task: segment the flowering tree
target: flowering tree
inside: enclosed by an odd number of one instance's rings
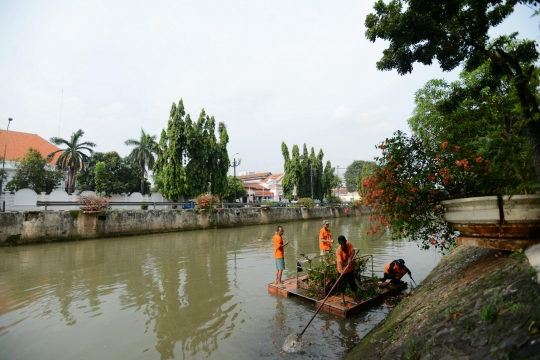
[[[375,233],[390,230],[393,237],[420,241],[422,248],[427,248],[431,245],[441,248],[446,248],[455,242],[456,233],[444,220],[440,201],[450,199],[477,196],[499,195],[508,189],[519,187],[520,179],[504,172],[504,164],[495,164],[480,153],[480,149],[474,152],[461,146],[456,146],[445,142],[432,146],[424,144],[415,136],[410,137],[398,130],[393,138],[386,140],[377,146],[382,150],[382,156],[377,161],[373,174],[363,180],[362,189],[364,205],[369,206],[372,212],[370,232]],[[484,153],[489,153],[487,146]]]

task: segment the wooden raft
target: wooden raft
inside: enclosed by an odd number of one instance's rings
[[[403,283],[380,290],[385,290],[380,294],[368,299],[364,299],[359,303],[354,302],[352,298],[345,296],[346,306],[341,305],[341,294],[335,295],[330,295],[320,311],[322,311],[344,318],[348,317],[360,311],[381,303],[387,298],[391,296],[396,295],[407,288],[407,283]],[[284,280],[284,285],[278,286],[274,283],[268,284],[268,292],[286,297],[293,296],[299,296],[315,302],[317,307],[323,302],[324,297],[297,287],[297,281],[301,281],[307,278],[307,275],[301,276]]]

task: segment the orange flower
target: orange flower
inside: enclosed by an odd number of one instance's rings
[[[459,152],[461,148],[459,147],[461,146],[455,146],[454,148],[456,152]]]
[[[476,157],[476,162],[479,163],[483,161],[482,157],[481,156],[477,158]]]
[[[428,176],[428,180],[430,181],[434,181],[436,177],[433,173],[430,173]]]
[[[448,142],[446,141],[442,143],[442,147],[443,149],[447,148],[448,144]]]
[[[381,144],[379,147],[382,151],[383,150],[385,149],[385,146]]]

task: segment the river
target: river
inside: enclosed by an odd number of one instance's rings
[[[283,298],[267,292],[267,285],[275,279],[272,238],[277,224],[224,229],[182,232],[128,237],[0,248],[0,359],[278,359],[339,359],[389,312],[384,304],[346,319],[320,312],[303,335],[304,353],[280,354],[285,336],[301,331],[316,310],[314,304],[302,298]],[[393,259],[404,258],[417,284],[424,279],[442,257],[433,250],[421,251],[414,242],[388,240],[386,235],[366,236],[367,216],[330,219],[330,228],[335,239],[343,233],[362,254],[374,254],[374,270],[380,275],[385,264]],[[303,253],[318,254],[318,231],[322,226],[320,220],[282,224],[285,231],[284,237]],[[289,246],[285,252],[286,268],[284,278],[294,277],[298,255]]]

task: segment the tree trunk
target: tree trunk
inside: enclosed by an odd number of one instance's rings
[[[540,182],[540,122],[532,120],[528,124],[529,136],[534,162],[534,166],[537,180]]]
[[[145,195],[144,190],[144,182],[145,184],[144,172],[142,172],[141,175],[141,194],[144,195]]]

